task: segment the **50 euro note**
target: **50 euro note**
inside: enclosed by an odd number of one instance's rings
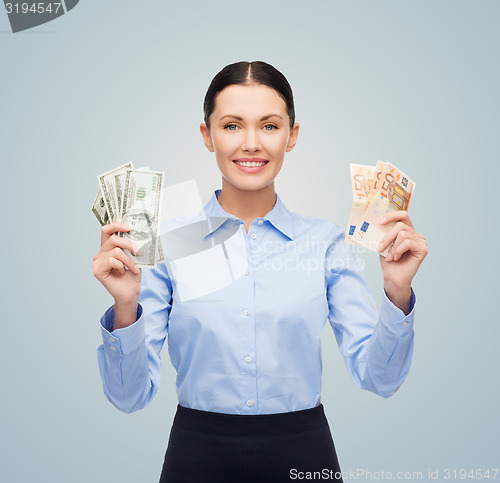
[[[359,223],[356,227],[352,236],[352,242],[363,246],[384,256],[387,256],[389,247],[380,253],[377,248],[379,243],[391,229],[396,222],[392,222],[384,225],[379,224],[380,218],[384,215],[391,212],[401,210],[408,210],[415,186],[415,182],[411,180],[408,176],[389,162],[383,163],[382,167],[379,161],[375,170],[375,177],[368,198],[368,203]]]
[[[150,268],[161,262],[165,261],[159,232],[160,214],[162,203],[164,176],[164,172],[144,170],[134,170],[128,169],[126,173],[124,185],[121,211],[122,215],[122,222],[131,227],[129,232],[121,232],[120,235],[131,240],[136,248],[135,256],[130,251],[124,250],[139,267]]]
[[[374,177],[375,167],[373,166],[354,164],[350,163],[350,168],[353,197],[353,202],[346,232],[346,241],[351,241],[357,225],[361,222],[362,217],[368,203],[368,196]]]
[[[363,220],[363,217],[371,201],[375,198],[377,194],[380,190],[381,177],[384,170],[386,166],[386,162],[379,160],[374,168],[374,172],[372,180],[363,211],[357,220],[357,223],[355,227],[354,232],[351,237],[350,241],[359,244],[357,239],[354,235],[359,227]]]

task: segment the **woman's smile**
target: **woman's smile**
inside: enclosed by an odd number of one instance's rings
[[[237,168],[246,173],[258,173],[262,171],[269,162],[270,161],[260,158],[239,158],[232,161],[237,167]]]

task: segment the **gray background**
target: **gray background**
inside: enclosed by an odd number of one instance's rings
[[[499,319],[494,301],[498,286],[497,242],[499,238],[497,207],[499,102],[499,1],[364,1],[140,2],[109,0],[102,2],[83,1],[64,17],[24,33],[11,34],[6,13],[0,12],[0,192],[4,208],[1,242],[2,347],[0,354],[0,481],[10,482],[155,482],[158,478],[176,404],[174,373],[165,350],[162,385],[154,401],[144,410],[131,415],[121,414],[104,398],[95,353],[100,342],[99,319],[112,299],[92,275],[91,260],[99,245],[99,226],[90,211],[97,189],[96,175],[130,160],[166,171],[168,185],[196,177],[204,203],[220,183],[220,174],[199,133],[203,97],[212,77],[226,64],[241,60],[266,60],[282,71],[293,86],[301,129],[297,148],[287,156],[276,189],[291,210],[327,218],[345,227],[351,203],[348,162],[375,164],[377,159],[392,161],[418,182],[409,215],[428,241],[430,252],[413,284],[418,297],[415,352],[411,373],[398,393],[387,400],[358,389],[348,377],[329,326],[324,331],[324,402],[343,469],[395,472],[499,467]],[[366,255],[368,277],[378,298],[382,286],[378,256]]]

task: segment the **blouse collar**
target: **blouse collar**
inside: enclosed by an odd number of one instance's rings
[[[292,213],[286,207],[276,193],[276,202],[272,209],[264,216],[259,218],[272,224],[278,230],[290,239],[294,240],[293,219]],[[227,212],[223,209],[218,200],[221,190],[219,189],[214,191],[212,196],[204,208],[207,219],[210,218],[210,228],[206,236],[210,235],[229,219],[243,223],[242,220]]]

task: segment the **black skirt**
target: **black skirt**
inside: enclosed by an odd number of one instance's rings
[[[322,404],[315,408],[285,413],[258,415],[241,415],[225,414],[191,409],[178,405],[170,435],[160,480],[161,483],[275,483],[315,479],[323,481],[342,481],[334,444]]]

